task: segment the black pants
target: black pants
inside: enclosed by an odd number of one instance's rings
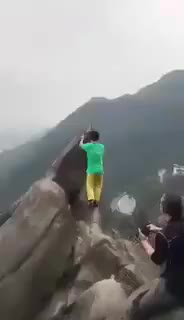
[[[129,319],[132,320],[148,320],[153,316],[162,315],[168,312],[184,306],[183,302],[184,298],[184,294],[183,293],[183,298],[180,299],[178,295],[172,294],[169,292],[166,286],[166,283],[164,279],[160,279],[159,283],[157,283],[154,287],[147,291],[143,294],[143,293],[134,300],[130,309],[128,313],[129,313]]]

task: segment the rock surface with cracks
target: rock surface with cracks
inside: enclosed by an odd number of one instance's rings
[[[61,276],[67,265],[67,260],[75,241],[75,223],[73,218],[67,208],[64,192],[54,182],[44,179],[34,184],[25,196],[21,204],[12,217],[0,228],[0,257],[3,262],[0,266],[0,316],[5,320],[24,320],[32,319],[32,316],[43,306],[45,302],[54,291],[57,279]]]
[[[138,243],[122,239],[116,231],[111,236],[104,233],[101,226],[101,209],[89,210],[85,201],[81,200],[79,196],[84,184],[86,165],[85,155],[78,145],[79,138],[75,138],[53,165],[52,174],[34,184],[14,205],[11,213],[2,218],[2,225],[0,229],[0,257],[2,262],[0,266],[0,317],[5,320],[128,320],[126,310],[139,293],[152,287],[159,272],[149,260]],[[184,313],[181,309],[160,318],[160,320],[182,320]]]

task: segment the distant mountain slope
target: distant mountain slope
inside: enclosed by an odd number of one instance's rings
[[[47,129],[40,128],[36,127],[26,128],[20,127],[22,128],[10,129],[0,129],[0,150],[8,150],[16,147],[19,145],[24,144],[30,140],[37,139],[47,133]]]
[[[46,170],[61,150],[76,134],[80,134],[90,123],[100,131],[102,139],[106,146],[105,173],[105,198],[109,202],[120,193],[128,190],[135,196],[146,201],[147,198],[156,196],[153,190],[157,190],[157,182],[155,178],[158,170],[163,167],[170,167],[174,163],[184,163],[184,150],[183,146],[184,134],[184,71],[174,71],[164,76],[157,82],[144,88],[134,95],[126,95],[113,100],[109,100],[104,98],[94,98],[78,109],[70,115],[55,128],[49,132],[46,136],[35,142],[26,144],[11,151],[7,152],[0,156],[0,207],[4,208],[26,190],[33,181],[44,174]]]

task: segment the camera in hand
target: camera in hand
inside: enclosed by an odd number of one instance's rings
[[[151,222],[148,223],[141,228],[141,232],[147,237],[149,236],[150,232],[150,228],[148,227],[150,223]]]

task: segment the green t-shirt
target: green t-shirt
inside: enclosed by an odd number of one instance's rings
[[[87,143],[82,145],[82,149],[86,151],[87,155],[87,173],[90,174],[101,174],[101,176],[104,172],[103,164],[104,158],[104,145],[99,143]]]

